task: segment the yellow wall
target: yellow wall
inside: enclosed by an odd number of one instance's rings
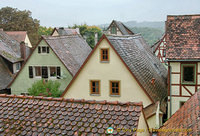
[[[125,102],[130,101],[134,102],[143,101],[144,108],[145,107],[152,103],[145,93],[138,84],[131,74],[127,69],[120,59],[105,39],[100,43],[100,44],[91,57],[87,63],[81,71],[78,76],[70,87],[67,92],[64,96],[66,98],[87,99],[96,100],[120,101]],[[111,80],[120,80],[121,86],[121,95],[119,96],[110,96],[109,93],[109,81]],[[90,95],[89,82],[91,80],[100,80],[100,95],[98,96],[92,96]],[[100,60],[100,48],[109,48],[110,54],[110,59],[109,63],[101,63]]]
[[[149,130],[149,129],[145,121],[145,119],[143,113],[142,113],[139,119],[138,130],[144,130],[144,132],[139,132],[138,131],[137,136],[149,136],[150,134],[148,130]]]
[[[56,31],[54,31],[52,35],[53,36],[59,36],[58,32]]]

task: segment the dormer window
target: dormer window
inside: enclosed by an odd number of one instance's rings
[[[115,26],[112,26],[111,29],[111,34],[117,34],[117,31]]]
[[[109,61],[109,49],[101,49],[101,62],[105,62]]]

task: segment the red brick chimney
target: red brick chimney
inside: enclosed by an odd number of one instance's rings
[[[25,42],[22,41],[20,44],[21,58],[25,60],[24,61],[26,60],[26,49]]]

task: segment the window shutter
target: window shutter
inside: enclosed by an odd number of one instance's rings
[[[47,53],[49,53],[49,47],[47,47]]]
[[[42,78],[48,78],[48,68],[46,67],[42,67]]]
[[[41,48],[42,47],[38,46],[38,53],[41,53]]]
[[[29,78],[33,78],[33,67],[31,66],[29,66]]]
[[[57,76],[60,77],[61,75],[60,67],[57,67]]]

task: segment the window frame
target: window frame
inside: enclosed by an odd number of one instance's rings
[[[103,62],[109,62],[110,58],[109,48],[101,48],[100,51],[100,61]],[[103,50],[107,50],[107,59],[103,59],[104,53],[103,55]]]
[[[42,78],[42,71],[41,66],[35,66],[34,67],[34,77],[37,78]],[[36,67],[38,67],[40,70],[40,76],[36,76]]]
[[[55,66],[49,66],[49,77],[52,78],[57,78],[57,67]],[[51,76],[51,68],[55,68],[55,76]]]
[[[117,34],[117,27],[115,26],[111,26],[111,34]]]
[[[190,85],[195,85],[196,83],[196,73],[197,75],[196,70],[196,65],[198,64],[194,63],[193,64],[189,63],[191,64],[184,63],[186,64],[181,64],[181,84]],[[188,82],[190,81],[184,81],[184,67],[193,67],[194,71],[194,81]]]
[[[90,80],[90,95],[100,95],[100,80]],[[92,90],[93,88],[92,82],[93,84],[93,82],[98,82],[98,92],[92,92],[94,91]],[[96,83],[95,84],[95,91],[96,91]]]
[[[110,96],[120,96],[121,94],[121,84],[120,80],[110,80],[109,83],[110,92]],[[113,86],[112,88],[112,83],[118,83],[118,93],[113,93],[112,90]]]

